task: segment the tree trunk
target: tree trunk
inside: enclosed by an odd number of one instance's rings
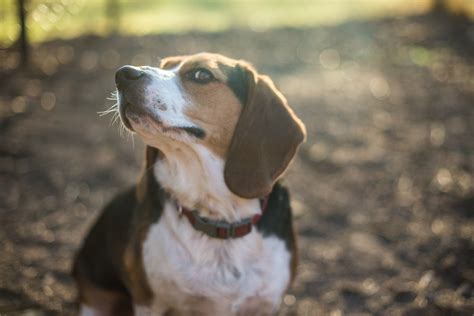
[[[18,3],[18,17],[20,25],[20,32],[18,41],[19,43],[21,55],[21,62],[22,66],[26,66],[28,64],[29,58],[29,49],[27,33],[26,24],[28,23],[26,22],[27,16],[25,6],[25,4],[27,0],[18,0],[17,5]]]
[[[120,23],[120,5],[118,0],[107,0],[106,5],[106,14],[108,25],[108,31],[114,33],[118,32],[119,31]]]
[[[448,12],[447,3],[446,5],[446,0],[433,0],[432,11],[436,13],[444,13]]]

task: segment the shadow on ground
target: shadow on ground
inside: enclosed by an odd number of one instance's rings
[[[301,256],[299,275],[295,285],[282,304],[282,315],[344,315],[470,315],[474,310],[473,288],[474,280],[473,220],[474,112],[474,26],[466,21],[432,15],[374,22],[356,22],[334,27],[271,30],[264,32],[237,30],[224,33],[101,38],[85,37],[70,41],[54,41],[34,48],[34,70],[16,70],[18,56],[10,51],[0,51],[0,184],[0,315],[68,315],[73,313],[75,292],[68,273],[75,249],[105,202],[121,188],[135,181],[140,167],[142,146],[126,136],[120,137],[117,125],[110,126],[108,117],[98,117],[97,111],[104,110],[109,94],[114,88],[113,73],[122,64],[157,64],[155,57],[203,51],[217,52],[251,61],[263,72],[271,75],[308,127],[308,138],[285,181],[292,187]]]

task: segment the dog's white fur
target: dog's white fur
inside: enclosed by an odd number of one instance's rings
[[[182,146],[178,149],[174,149],[169,152],[164,151],[164,158],[157,163],[154,168],[156,178],[166,191],[170,193],[181,205],[190,209],[199,209],[202,215],[210,218],[219,219],[224,219],[231,222],[237,221],[261,213],[260,204],[258,199],[244,199],[232,193],[225,184],[224,179],[224,161],[215,155],[208,149],[204,146],[197,144]]]
[[[254,230],[251,234],[239,239],[225,241],[211,238],[195,230],[184,217],[180,217],[176,205],[170,201],[166,204],[160,221],[151,227],[143,247],[144,265],[147,276],[156,299],[148,310],[153,315],[159,315],[159,312],[167,308],[175,309],[190,315],[200,312],[206,315],[229,315],[240,312],[246,308],[245,301],[256,299],[269,306],[268,314],[274,312],[280,303],[280,299],[290,281],[290,255],[283,241],[275,237],[263,237],[260,233]],[[142,307],[137,309],[143,311],[148,309]]]
[[[265,238],[255,230],[249,235],[239,239],[226,241],[214,239],[194,230],[186,218],[179,215],[179,206],[171,201],[165,206],[162,217],[159,222],[151,227],[143,249],[145,272],[157,299],[148,311],[157,314],[166,307],[194,313],[198,310],[208,315],[226,315],[239,311],[246,300],[255,298],[264,302],[269,308],[268,314],[278,307],[280,298],[288,285],[290,277],[290,255],[283,242],[275,237]],[[187,138],[176,141],[176,136],[171,139],[154,128],[142,130],[142,126],[133,125],[134,129],[138,129],[147,144],[159,148],[164,156],[154,165],[154,173],[159,183],[178,201],[179,205],[192,209],[199,209],[202,215],[213,218],[237,221],[261,212],[259,199],[244,199],[232,193],[224,182],[224,161],[204,146],[196,143]],[[159,108],[153,107],[159,117],[173,115],[172,121],[188,121],[184,113],[185,107],[193,104],[179,105],[172,112],[162,113]],[[161,82],[146,90],[155,92],[157,97],[162,97],[164,91]],[[177,76],[169,76],[173,81],[166,81],[164,90],[172,83],[179,87],[180,83]],[[199,304],[194,300],[190,301],[189,297],[199,298]],[[146,308],[136,308],[146,314]],[[185,96],[179,100],[190,100]],[[173,91],[183,91],[179,88]]]
[[[195,126],[192,122],[183,115],[185,107],[191,105],[189,100],[183,92],[179,78],[175,71],[170,71],[152,67],[142,67],[141,70],[147,73],[149,78],[153,78],[150,84],[146,87],[145,94],[146,105],[148,109],[156,114],[165,125],[173,127]]]
[[[153,115],[161,121],[161,124],[157,124],[152,118],[137,115],[133,113],[127,112],[127,116],[135,130],[144,138],[151,138],[152,142],[154,137],[164,136],[182,142],[192,142],[193,138],[184,133],[178,133],[169,130],[169,128],[180,127],[196,127],[184,114],[185,108],[192,105],[190,100],[183,91],[179,77],[176,72],[176,69],[172,71],[149,67],[142,67],[141,70],[147,73],[147,77],[151,79],[148,85],[144,88],[143,95],[143,106],[147,108]],[[118,94],[119,102],[122,95]],[[153,144],[156,146],[156,139]]]
[[[181,205],[190,209],[199,209],[203,215],[211,218],[235,221],[260,213],[260,207],[257,199],[244,199],[232,193],[225,184],[224,177],[224,161],[211,152],[208,148],[195,142],[193,138],[184,133],[164,130],[162,125],[154,123],[151,118],[135,117],[129,121],[147,145],[160,149],[163,154],[163,158],[155,167],[155,174],[158,181]],[[144,105],[169,127],[180,126],[195,126],[184,114],[185,107],[192,106],[189,98],[184,94],[179,77],[175,73],[176,69],[169,71],[158,69],[152,71],[150,66],[147,70],[149,75],[153,75],[153,79],[145,90],[147,103]],[[165,104],[165,110],[161,109],[157,104]]]
[[[151,226],[143,246],[143,259],[146,275],[155,297],[152,306],[135,306],[135,315],[161,315],[168,309],[178,310],[181,314],[226,315],[243,315],[252,314],[266,306],[266,313],[271,314],[278,308],[280,300],[290,281],[290,254],[283,241],[275,237],[265,237],[255,229],[247,236],[232,240],[213,239],[194,229],[185,217],[180,216],[179,207],[183,206],[192,209],[199,209],[203,216],[230,221],[237,221],[261,212],[258,199],[244,199],[232,193],[224,183],[224,161],[185,133],[168,130],[148,118],[129,116],[133,128],[148,145],[158,148],[163,154],[154,167],[154,173],[157,180],[173,198],[166,203],[160,220]],[[147,67],[146,72],[154,77],[145,89],[146,106],[168,127],[194,125],[183,113],[185,108],[192,105],[183,90],[175,69],[170,71]]]

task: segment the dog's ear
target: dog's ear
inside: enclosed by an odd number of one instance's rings
[[[173,57],[168,57],[161,60],[160,63],[160,68],[163,69],[171,69],[179,65],[185,57],[186,56],[171,56]]]
[[[289,107],[285,98],[275,87],[270,78],[255,74],[257,73],[247,66],[248,95],[235,129],[227,155],[224,173],[225,181],[230,190],[237,195],[246,198],[255,198],[264,196],[270,193],[275,182],[287,168],[295,154],[298,147],[305,139],[306,135],[305,126]]]
[[[145,160],[144,169],[139,180],[136,191],[138,200],[142,200],[146,195],[149,188],[149,184],[152,176],[153,170],[153,166],[158,158],[159,154],[159,150],[153,147],[147,145],[145,149]]]

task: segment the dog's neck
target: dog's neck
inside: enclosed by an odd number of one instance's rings
[[[163,156],[154,164],[154,175],[163,188],[183,207],[199,211],[200,215],[209,218],[233,222],[261,213],[259,199],[244,199],[232,193],[224,182],[224,160],[217,156],[204,146],[197,144],[189,145],[159,146]]]

